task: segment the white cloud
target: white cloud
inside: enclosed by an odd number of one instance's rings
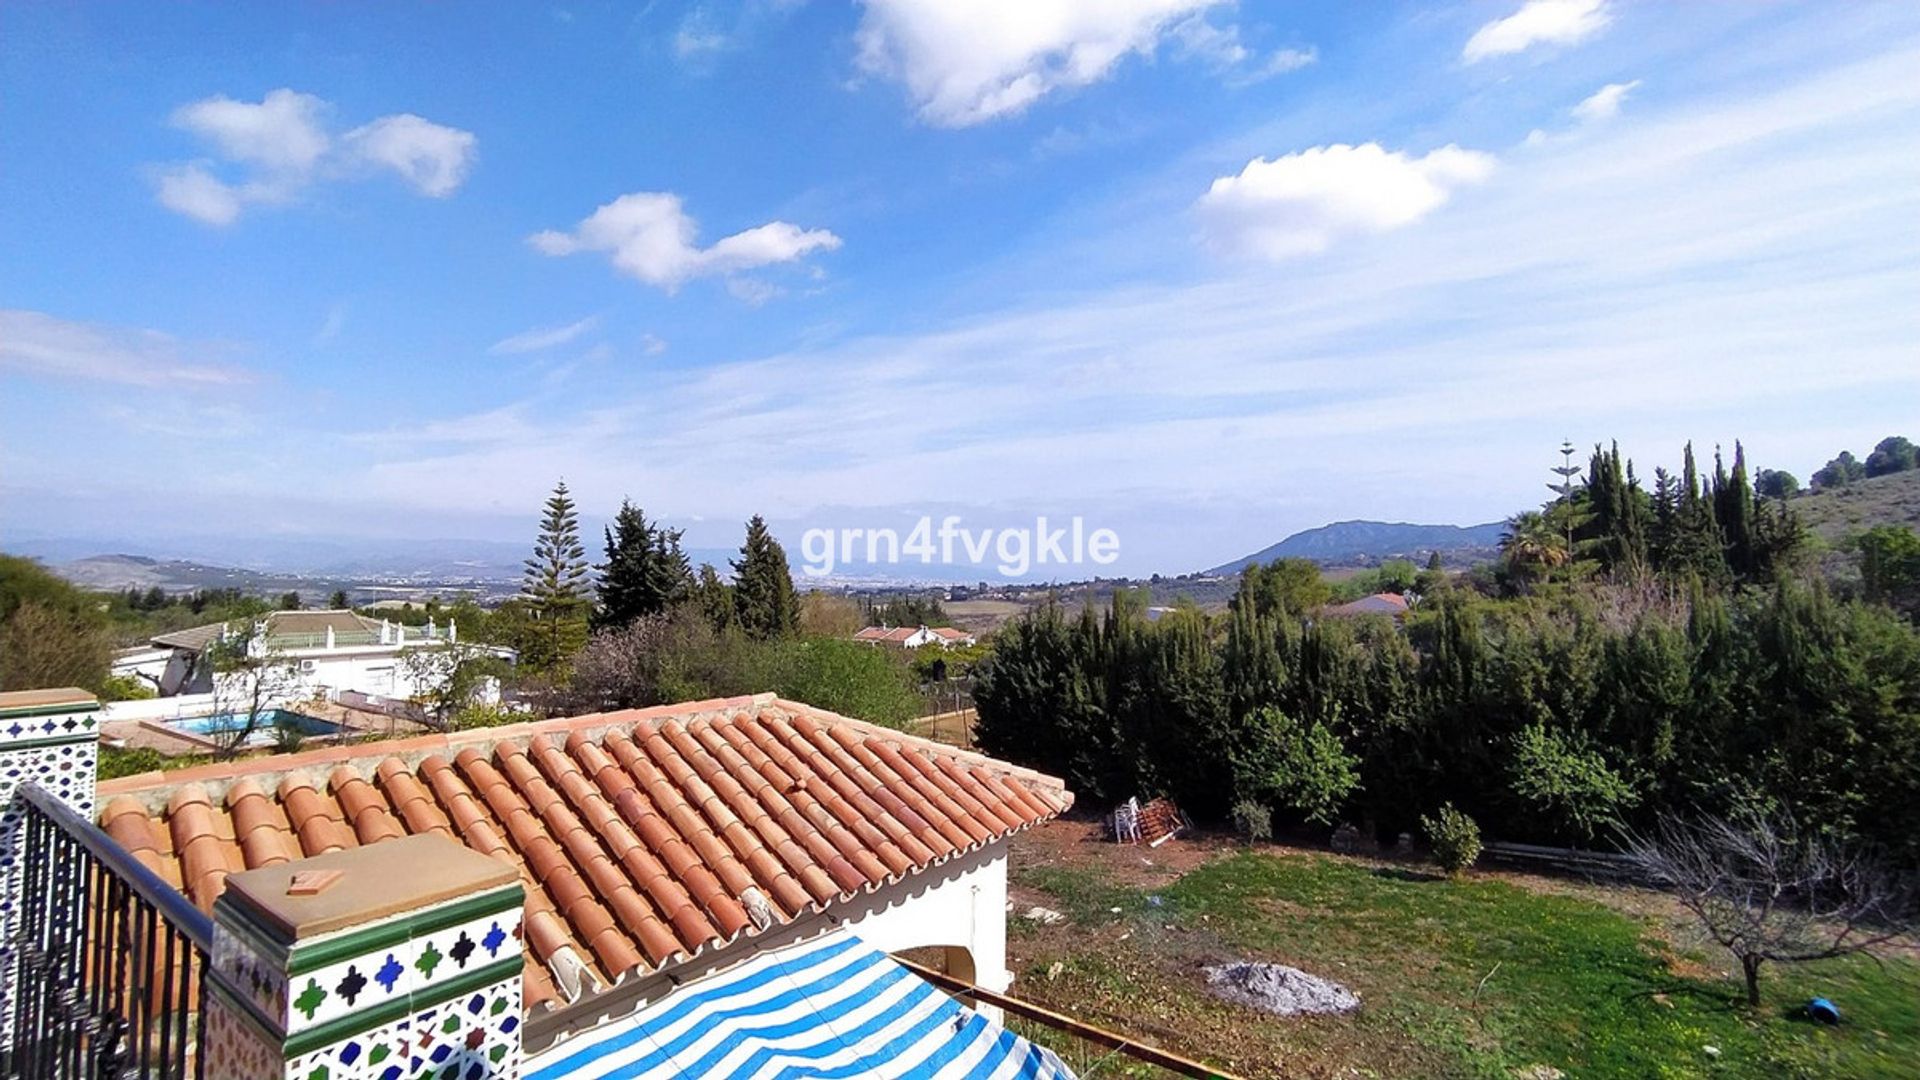
[[[594,328],[598,322],[597,316],[590,316],[576,322],[560,326],[531,329],[501,340],[489,348],[489,354],[502,355],[518,354],[545,350],[573,341]]]
[[[725,34],[715,30],[706,29],[690,16],[677,30],[673,39],[673,47],[677,56],[686,59],[721,52],[728,48],[731,42]]]
[[[1255,158],[1239,174],[1217,178],[1195,206],[1211,244],[1222,251],[1273,259],[1322,252],[1343,235],[1385,231],[1413,223],[1448,201],[1454,188],[1486,179],[1496,166],[1492,155],[1448,145],[1417,158],[1371,143],[1317,147],[1273,159]]]
[[[1583,122],[1590,123],[1610,119],[1617,115],[1627,95],[1642,83],[1639,79],[1628,82],[1608,84],[1572,108],[1573,117]]]
[[[471,167],[477,141],[472,133],[433,123],[412,114],[389,114],[334,138],[325,126],[333,108],[321,98],[284,88],[268,92],[258,104],[216,96],[175,109],[171,123],[204,139],[217,157],[155,167],[156,199],[166,208],[211,225],[229,225],[250,206],[290,202],[318,182],[347,178],[373,169],[391,171],[421,194],[443,198],[459,188]],[[232,177],[223,177],[216,169],[223,165]]]
[[[428,121],[411,113],[384,116],[347,134],[342,141],[344,152],[352,159],[393,170],[421,194],[440,199],[452,194],[464,181],[474,159],[477,140],[472,133]]]
[[[923,121],[939,126],[960,127],[1018,113],[1052,90],[1083,86],[1099,81],[1128,53],[1150,53],[1174,25],[1220,0],[1102,0],[1096,4],[1071,0],[867,0],[856,38],[859,65],[865,72],[903,82]]]
[[[318,97],[284,88],[271,91],[257,104],[216,96],[180,107],[172,115],[172,124],[208,140],[229,160],[259,165],[271,170],[303,172],[312,168],[330,148],[330,139],[322,125],[330,106]]]
[[[1262,68],[1263,73],[1267,75],[1283,74],[1304,68],[1318,62],[1317,48],[1310,46],[1304,49],[1284,48],[1276,51]]]
[[[164,207],[212,225],[226,225],[237,219],[243,207],[243,194],[213,176],[199,164],[190,163],[162,169],[156,177],[156,198]]]
[[[125,329],[64,320],[40,312],[23,310],[0,310],[0,370],[34,375],[143,386],[228,386],[253,381],[252,375],[244,370],[200,359],[195,353],[218,351],[216,346],[191,347],[158,331]]]
[[[1469,64],[1491,57],[1518,53],[1540,43],[1567,45],[1581,41],[1603,28],[1612,19],[1605,0],[1527,0],[1515,14],[1485,24],[1474,33],[1463,48],[1462,57]]]
[[[570,232],[547,230],[529,237],[529,243],[546,255],[561,256],[584,251],[606,252],[617,269],[643,282],[671,291],[688,280],[703,276],[732,273],[801,259],[812,252],[837,249],[843,241],[833,233],[824,229],[806,230],[786,222],[776,221],[730,235],[703,249],[697,245],[698,225],[684,210],[680,196],[667,192],[638,192],[624,195],[600,207]]]
[[[1251,53],[1241,42],[1237,25],[1216,26],[1203,15],[1196,15],[1182,20],[1172,27],[1170,36],[1176,44],[1178,54],[1184,58],[1201,59],[1221,68],[1233,67],[1245,61]]]
[[[652,333],[644,333],[641,338],[640,344],[643,355],[651,357],[663,354],[669,347],[668,342]]]

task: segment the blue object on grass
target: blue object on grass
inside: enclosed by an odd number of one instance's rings
[[[1838,1024],[1841,1019],[1839,1010],[1829,1000],[1822,997],[1816,997],[1809,1002],[1806,1008],[1808,1015],[1812,1018],[1828,1024]]]

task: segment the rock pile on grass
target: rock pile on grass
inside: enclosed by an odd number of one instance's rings
[[[1278,1015],[1343,1013],[1358,1007],[1361,1001],[1357,995],[1342,985],[1284,965],[1249,962],[1235,962],[1206,968],[1209,986],[1216,995],[1226,1000]]]

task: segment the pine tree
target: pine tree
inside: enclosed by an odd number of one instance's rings
[[[588,564],[580,538],[576,509],[563,480],[547,501],[533,557],[525,561],[522,592],[538,625],[533,653],[526,661],[537,670],[564,662],[585,642],[590,602],[587,593]]]
[[[599,603],[594,618],[597,627],[622,627],[635,619],[667,610],[687,597],[692,586],[692,575],[680,546],[681,532],[649,523],[640,509],[624,499],[612,526],[605,531],[606,562],[602,565],[598,593]]]
[[[756,515],[749,521],[740,560],[733,562],[735,581],[732,592],[737,623],[751,636],[763,639],[783,638],[796,630],[798,622],[798,602],[784,550],[767,528],[762,517]]]

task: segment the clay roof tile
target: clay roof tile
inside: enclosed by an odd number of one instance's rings
[[[740,698],[519,725],[478,736],[435,736],[223,765],[182,775],[151,774],[104,789],[100,820],[108,835],[207,910],[232,871],[432,830],[517,867],[527,891],[522,929],[528,952],[525,1003],[558,1002],[548,963],[563,948],[584,962],[603,985],[634,969],[655,969],[711,944],[753,932],[745,898],[758,892],[781,922],[830,905],[848,893],[884,884],[1058,812],[1072,800],[1057,782],[973,755],[784,702]],[[217,804],[207,788],[225,791]]]

